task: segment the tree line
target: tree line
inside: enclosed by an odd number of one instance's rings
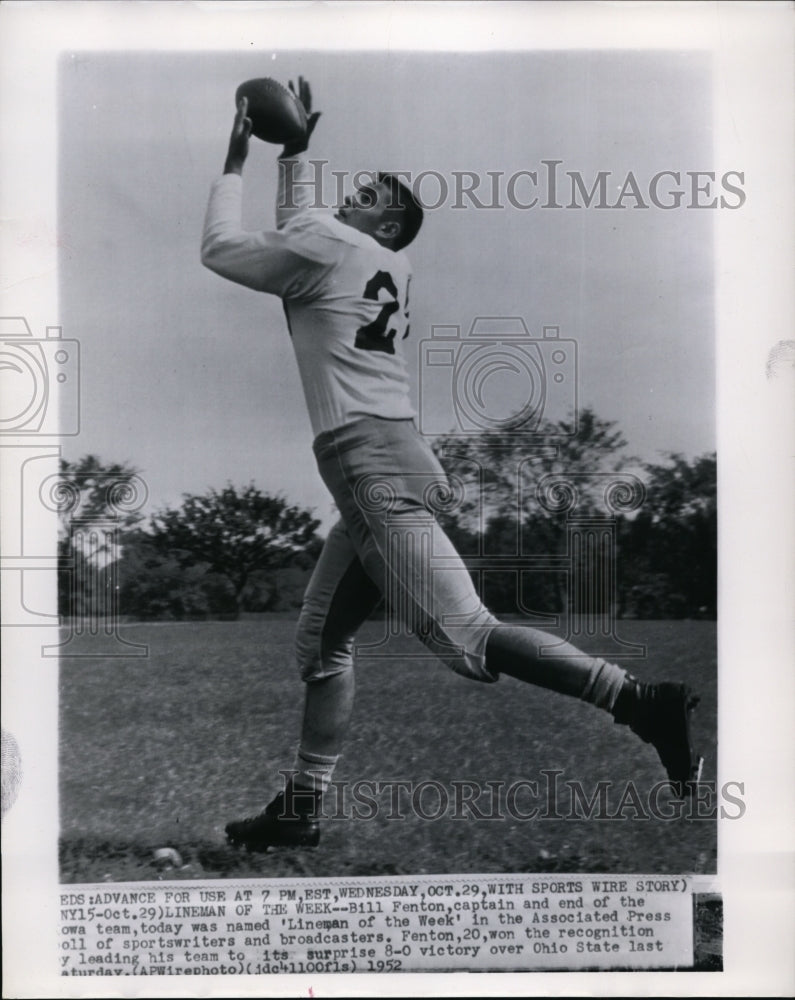
[[[717,466],[715,453],[689,459],[673,453],[657,464],[633,459],[618,426],[585,409],[576,421],[548,422],[531,434],[509,427],[496,434],[437,437],[433,446],[452,483],[452,502],[440,507],[438,518],[472,568],[473,579],[487,605],[499,615],[519,612],[560,613],[571,599],[573,579],[584,581],[578,610],[638,618],[717,617]],[[107,463],[90,454],[75,462],[61,461],[61,478],[68,501],[63,507],[59,549],[59,610],[65,618],[116,614],[134,620],[178,620],[216,617],[235,618],[244,612],[295,611],[323,543],[314,513],[252,483],[184,495],[181,503],[145,518],[134,504],[117,502],[141,480],[139,471],[127,463]],[[605,576],[605,564],[610,563],[611,587],[592,586],[588,574]],[[591,551],[582,539],[607,539],[599,552]]]

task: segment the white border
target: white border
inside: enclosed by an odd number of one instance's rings
[[[719,875],[725,901],[724,974],[553,974],[483,976],[321,977],[310,982],[316,994],[550,995],[567,992],[624,995],[789,995],[795,988],[792,849],[795,826],[793,753],[793,521],[791,397],[764,375],[770,345],[793,336],[793,74],[792,9],[790,3],[275,3],[7,3],[0,5],[0,194],[5,231],[0,251],[1,315],[25,315],[38,331],[56,321],[56,62],[60,49],[251,50],[251,32],[282,49],[412,49],[433,50],[597,48],[701,49],[712,53],[715,74],[716,164],[745,170],[748,201],[741,212],[717,213],[717,290],[721,576],[720,662],[720,773],[746,781],[747,818],[721,826]],[[54,759],[57,709],[53,669],[30,660],[30,646],[13,629],[5,635],[4,718],[25,747],[26,773],[22,796],[4,827],[4,994],[10,996],[75,996],[77,986],[54,975],[46,957],[54,947],[58,872],[49,851],[58,798]],[[117,981],[117,989],[127,995],[183,996],[184,983],[165,979],[142,985]],[[213,983],[213,995],[261,995],[262,983],[239,979],[228,985]],[[267,983],[268,995],[308,994],[307,977]],[[108,996],[108,982],[80,980],[79,996]],[[45,234],[31,244],[19,246],[17,225]]]

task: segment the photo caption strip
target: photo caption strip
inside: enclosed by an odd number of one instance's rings
[[[709,878],[698,876],[550,875],[432,877],[424,876],[381,879],[262,880],[233,884],[163,882],[140,884],[63,886],[60,898],[60,971],[63,976],[242,975],[471,971],[714,970],[722,965],[722,906]]]

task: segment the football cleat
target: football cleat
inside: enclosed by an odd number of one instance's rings
[[[289,787],[289,796],[286,791],[279,793],[263,812],[258,815],[228,823],[225,828],[228,843],[235,847],[244,847],[251,852],[265,852],[270,847],[317,847],[320,837],[320,830],[318,818],[320,796],[310,791],[296,793]]]
[[[690,730],[690,716],[700,700],[686,685],[674,683],[643,684],[628,676],[627,682],[613,711],[616,723],[625,724],[644,741],[655,747],[677,797],[683,798],[692,794],[694,785],[700,780],[704,759],[694,752]]]

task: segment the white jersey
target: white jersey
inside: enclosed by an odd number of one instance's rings
[[[333,218],[329,212],[307,206],[315,186],[307,182],[308,163],[303,159],[279,162],[279,195],[277,203],[277,230],[246,233],[241,226],[242,179],[238,174],[226,174],[215,181],[211,189],[202,242],[202,262],[217,274],[253,289],[282,297],[314,434],[336,429],[364,416],[411,419],[414,415],[409,396],[409,378],[399,345],[408,334],[408,288],[411,274],[406,254],[382,247],[375,239]],[[292,207],[286,209],[287,170],[294,170],[290,195]]]

